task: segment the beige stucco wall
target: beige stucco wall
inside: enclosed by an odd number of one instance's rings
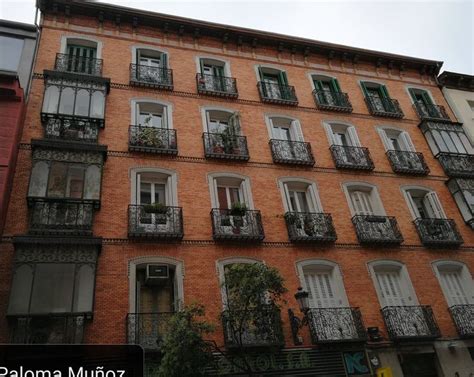
[[[474,112],[469,105],[467,101],[474,101],[474,92],[464,91],[455,89],[443,88],[442,90],[445,97],[459,121],[463,123],[467,133],[469,136],[472,142],[474,142]]]

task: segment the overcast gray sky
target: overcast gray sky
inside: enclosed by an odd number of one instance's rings
[[[424,58],[445,61],[442,69],[474,75],[474,0],[416,1],[380,1],[334,0],[330,1],[304,0],[295,1],[269,0],[221,0],[217,1],[179,0],[172,1],[150,0],[125,1],[121,0],[109,0],[108,3],[193,18],[303,37],[324,41]],[[29,23],[33,23],[35,11],[35,0],[0,0],[0,18]]]

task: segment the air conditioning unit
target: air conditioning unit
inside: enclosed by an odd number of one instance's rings
[[[145,285],[156,285],[165,284],[169,277],[169,267],[166,265],[147,264],[146,269],[146,276]]]

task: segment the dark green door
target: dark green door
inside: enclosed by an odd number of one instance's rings
[[[95,73],[96,52],[95,48],[81,46],[75,45],[67,45],[68,63],[68,71],[73,72],[91,74]]]

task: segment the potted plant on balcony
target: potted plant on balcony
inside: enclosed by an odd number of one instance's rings
[[[298,215],[294,212],[287,212],[284,216],[284,217],[286,221],[289,225],[295,225],[298,219]]]
[[[244,224],[244,222],[243,217],[246,215],[247,211],[247,207],[245,203],[236,202],[231,205],[230,214],[232,216],[233,222],[234,227],[233,228],[234,233],[239,234],[240,234],[240,229]]]
[[[166,224],[167,222],[167,216],[169,208],[165,205],[161,203],[156,202],[152,204],[148,204],[143,207],[144,208],[144,212],[148,214],[154,214],[155,216],[155,223],[158,224]]]
[[[161,137],[159,128],[155,127],[151,124],[152,116],[149,116],[144,119],[144,124],[139,126],[141,127],[139,134],[139,144],[149,147],[158,148],[160,149],[165,147],[165,146]]]

